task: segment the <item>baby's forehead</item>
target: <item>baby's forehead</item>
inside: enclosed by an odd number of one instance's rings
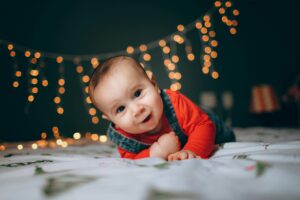
[[[129,71],[138,75],[144,76],[146,74],[143,68],[136,63],[136,62],[129,60],[122,60],[113,64],[108,72],[109,75],[114,74],[120,72],[121,74],[124,70]]]

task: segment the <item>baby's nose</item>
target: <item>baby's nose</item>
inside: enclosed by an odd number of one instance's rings
[[[141,105],[137,105],[133,106],[133,111],[134,117],[138,117],[145,111],[145,107]]]

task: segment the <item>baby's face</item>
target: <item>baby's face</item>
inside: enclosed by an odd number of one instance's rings
[[[118,127],[131,134],[152,133],[159,131],[161,127],[161,121],[163,109],[163,104],[159,92],[159,90],[154,83],[129,63],[125,61],[117,64],[122,66],[113,67],[98,84],[94,91],[94,100],[95,104],[104,114],[104,115]]]

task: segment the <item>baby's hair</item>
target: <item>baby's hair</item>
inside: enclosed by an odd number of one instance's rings
[[[92,101],[94,102],[93,99],[93,91],[103,77],[115,66],[117,66],[116,64],[121,62],[124,61],[130,62],[133,66],[137,68],[139,72],[140,72],[147,77],[147,75],[144,69],[139,62],[138,62],[133,58],[128,56],[122,55],[117,56],[111,57],[107,59],[95,69],[91,77],[91,79],[89,83],[89,95]]]

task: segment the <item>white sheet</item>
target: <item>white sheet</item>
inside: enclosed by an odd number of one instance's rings
[[[94,144],[82,147],[69,147],[65,149],[21,150],[23,151],[11,150],[0,152],[0,200],[17,199],[61,199],[65,200],[84,199],[128,199],[132,200],[149,199],[241,199],[300,199],[300,130],[283,129],[279,130],[258,128],[246,129],[236,129],[238,141],[244,142],[227,143],[208,160],[197,159],[171,162],[153,158],[141,159],[136,161],[118,158],[115,148],[110,145]],[[267,142],[249,142],[250,134],[254,141],[266,139]],[[283,142],[282,136],[286,140],[295,140]],[[279,135],[275,137],[269,136],[275,134]]]

